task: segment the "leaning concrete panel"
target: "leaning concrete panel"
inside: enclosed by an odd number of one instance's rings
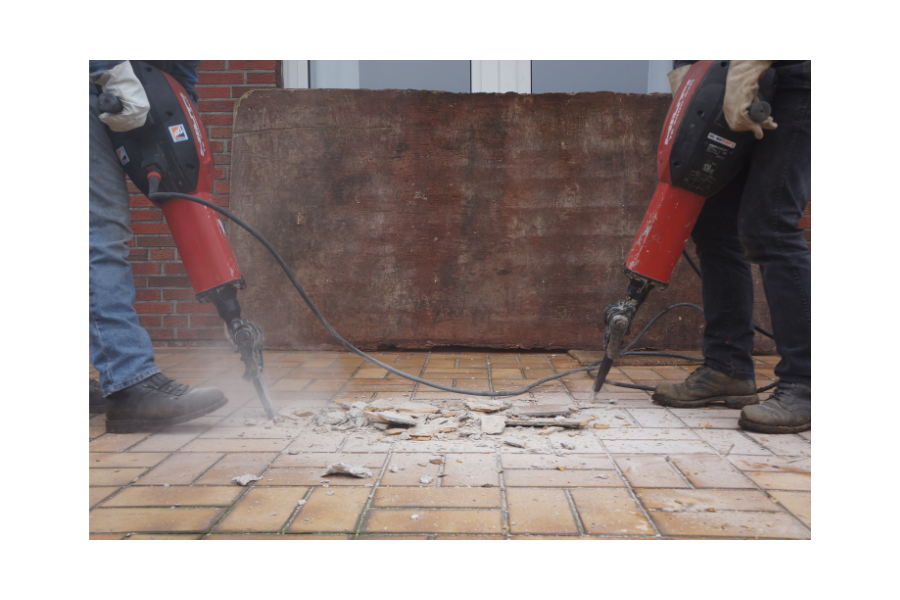
[[[267,237],[281,253],[322,313],[348,340],[365,348],[422,348],[450,345],[507,348],[601,348],[604,306],[622,297],[627,281],[619,270],[656,185],[655,152],[670,96],[602,93],[520,95],[514,94],[458,94],[419,90],[257,90],[242,99],[235,113],[231,209]],[[242,295],[246,315],[262,324],[270,347],[333,348],[337,346],[305,306],[273,259],[247,234],[232,225],[230,233],[249,287]],[[684,311],[662,321],[642,345],[671,348],[699,348],[702,320]],[[654,294],[636,325],[641,327],[660,307],[676,302],[700,302],[699,284],[685,264],[680,264],[667,292]]]

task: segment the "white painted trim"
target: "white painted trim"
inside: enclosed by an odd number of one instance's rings
[[[531,94],[531,60],[515,61],[483,60],[479,61],[473,60],[471,64],[471,93],[481,92],[498,93],[513,92]]]
[[[309,88],[309,60],[284,60],[282,63],[282,76],[284,88]]]

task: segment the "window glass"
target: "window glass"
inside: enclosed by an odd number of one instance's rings
[[[533,60],[532,65],[532,93],[557,92],[582,92],[605,91],[628,93],[648,93],[649,60],[553,60],[545,61]]]
[[[470,92],[470,60],[370,60],[348,61],[315,61],[310,61],[310,88],[403,89],[436,90],[454,92]]]

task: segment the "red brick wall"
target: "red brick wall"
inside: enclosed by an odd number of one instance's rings
[[[225,345],[222,323],[211,304],[199,304],[196,300],[162,213],[129,182],[133,238],[129,258],[133,270],[136,292],[135,308],[141,322],[157,345],[193,346],[198,345]],[[215,175],[214,201],[225,208],[229,206],[232,123],[234,104],[243,94],[252,89],[276,87],[276,61],[220,61],[202,61],[199,70],[199,83],[196,89],[199,96],[199,108],[213,152],[216,166]]]

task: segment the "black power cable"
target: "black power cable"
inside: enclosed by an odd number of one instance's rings
[[[260,234],[248,224],[225,209],[201,198],[185,194],[170,192],[151,192],[148,197],[155,202],[161,202],[170,199],[182,199],[205,206],[223,215],[234,222],[253,236],[272,254],[304,301],[316,317],[329,333],[348,349],[366,360],[404,378],[442,390],[467,395],[497,397],[523,394],[547,382],[579,372],[589,372],[599,365],[601,361],[597,361],[586,367],[574,369],[538,380],[532,384],[518,390],[493,392],[460,389],[442,385],[405,373],[370,356],[358,349],[340,335],[326,320],[306,293],[276,249]],[[655,321],[668,311],[683,306],[690,306],[703,312],[701,307],[691,304],[678,304],[669,307],[657,315],[641,332],[628,347],[632,347]],[[694,360],[703,360],[687,356],[661,352],[630,352],[621,355],[642,355],[669,356]],[[606,380],[609,384],[624,388],[654,391],[654,387]],[[762,391],[774,386],[773,384],[757,391]]]

